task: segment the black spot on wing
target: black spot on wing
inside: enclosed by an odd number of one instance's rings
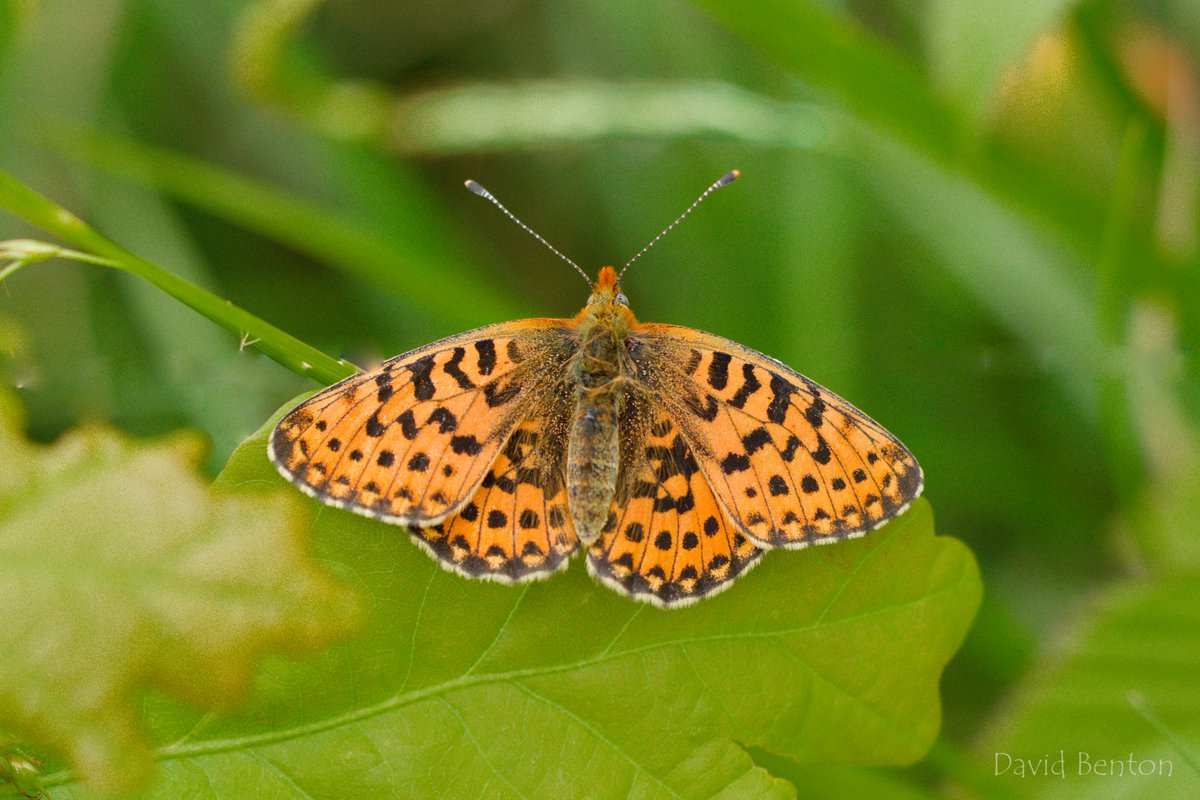
[[[444,406],[438,406],[430,415],[427,420],[427,424],[436,423],[438,424],[439,433],[443,434],[452,432],[456,430],[458,421],[456,416]]]
[[[434,363],[434,355],[428,355],[408,365],[407,368],[411,375],[414,388],[414,395],[416,399],[422,401],[431,399],[434,395],[436,390],[431,376]]]
[[[776,373],[771,373],[770,387],[772,394],[772,399],[767,409],[767,416],[770,421],[780,424],[785,423],[787,411],[790,405],[790,397],[796,391],[796,387]]]
[[[501,381],[494,380],[485,385],[484,390],[485,401],[489,407],[495,407],[503,405],[514,399],[520,392],[522,387],[519,383],[514,381],[501,385]]]
[[[720,466],[725,474],[732,474],[750,469],[750,462],[748,457],[743,453],[734,453],[730,452],[723,460]]]
[[[401,426],[402,435],[408,440],[416,439],[419,429],[415,421],[415,417],[410,409],[400,414],[395,421]]]
[[[379,420],[377,410],[367,421],[365,428],[367,435],[374,438],[381,437],[386,430],[386,426]]]
[[[771,436],[765,427],[760,426],[750,433],[742,437],[742,442],[747,454],[753,454],[766,445],[772,442]]]
[[[757,392],[761,385],[755,374],[753,366],[748,363],[744,363],[742,368],[743,380],[742,386],[738,389],[733,397],[729,400],[729,404],[736,408],[743,409],[750,396]]]
[[[444,372],[456,381],[457,385],[464,390],[469,390],[475,388],[475,384],[471,380],[461,369],[461,363],[465,357],[466,351],[464,347],[455,347],[451,357],[443,367]]]
[[[491,374],[496,364],[496,351],[494,341],[491,339],[478,340],[474,345],[478,356],[478,362],[477,366],[479,373],[486,376]]]
[[[805,413],[806,420],[815,428],[821,427],[824,421],[823,415],[826,408],[826,405],[823,399],[819,397],[814,397],[811,405],[806,408]]]
[[[828,444],[824,438],[819,433],[817,437],[818,445],[817,449],[813,451],[812,456],[817,463],[823,464],[827,464],[831,461],[832,454]]]
[[[451,448],[456,454],[477,455],[482,451],[482,444],[478,441],[474,435],[459,435],[451,438],[450,444]]]
[[[728,382],[728,369],[731,361],[731,357],[729,353],[721,352],[714,352],[711,359],[708,369],[708,383],[713,389],[720,390],[725,388]]]
[[[377,400],[381,403],[386,402],[392,395],[394,391],[391,381],[391,372],[385,369],[375,376],[374,380],[378,388],[377,393]]]

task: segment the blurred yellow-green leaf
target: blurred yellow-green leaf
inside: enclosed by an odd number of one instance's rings
[[[134,788],[149,774],[150,756],[139,712],[143,696],[152,689],[172,693],[201,708],[228,707],[247,695],[255,665],[270,651],[312,650],[353,629],[358,619],[358,599],[314,564],[301,537],[307,513],[295,499],[280,491],[210,491],[194,472],[203,447],[194,435],[179,435],[156,442],[133,442],[113,431],[93,426],[70,432],[49,448],[28,442],[20,432],[21,418],[11,393],[3,393],[0,411],[0,449],[6,454],[0,473],[0,604],[5,612],[0,637],[0,729],[62,755],[89,785],[109,792]]]

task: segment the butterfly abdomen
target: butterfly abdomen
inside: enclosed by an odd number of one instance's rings
[[[569,439],[567,466],[568,500],[577,535],[586,546],[598,538],[606,521],[611,502],[616,492],[619,466],[619,448],[617,399],[613,391],[602,390],[581,395],[578,401]]]
[[[568,500],[577,535],[586,547],[599,537],[606,522],[611,503],[616,492],[619,468],[619,398],[616,381],[620,367],[620,336],[606,319],[586,331],[572,366],[571,375],[576,387],[576,401],[568,445],[567,474]]]

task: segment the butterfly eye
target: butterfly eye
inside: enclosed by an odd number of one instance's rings
[[[628,306],[629,302],[626,296],[622,293],[618,293],[616,297],[616,303],[623,305]]]

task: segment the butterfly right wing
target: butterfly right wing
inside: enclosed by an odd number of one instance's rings
[[[627,395],[622,416],[621,471],[618,490],[601,536],[588,550],[588,571],[604,585],[630,597],[664,607],[685,606],[725,588],[755,564],[763,553],[728,517],[697,462],[695,454],[661,401],[648,393],[634,392]]]
[[[388,360],[374,371],[355,375],[305,400],[282,419],[269,439],[269,456],[281,473],[304,492],[328,504],[394,524],[429,525],[441,521],[469,501],[514,429],[537,405],[540,390],[556,384],[574,348],[569,320],[534,319],[492,325],[448,338]]]
[[[678,326],[650,323],[637,327],[632,348],[640,382],[662,399],[665,408],[682,431],[703,472],[729,514],[758,546],[796,548],[860,536],[902,513],[923,489],[923,474],[915,458],[896,437],[845,400],[774,359],[717,336]]]

